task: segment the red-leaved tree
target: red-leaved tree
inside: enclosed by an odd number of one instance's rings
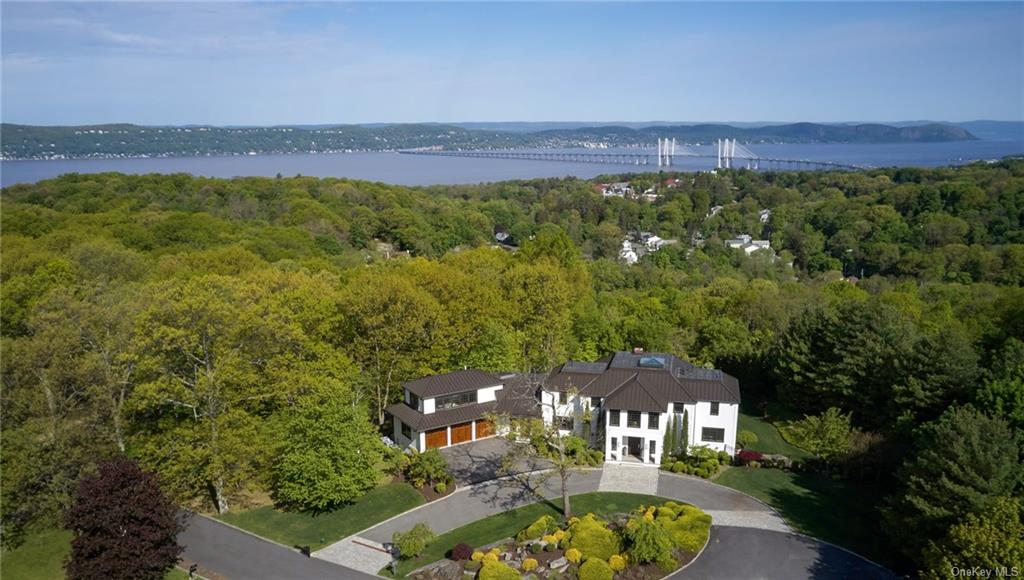
[[[83,476],[79,481],[73,505],[65,514],[65,527],[74,533],[70,556],[65,566],[69,580],[161,579],[177,562],[183,549],[175,540],[184,523],[178,508],[160,489],[153,474],[143,471],[135,461],[123,457],[100,462],[96,473]]]

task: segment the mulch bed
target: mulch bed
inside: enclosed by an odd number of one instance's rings
[[[438,494],[432,485],[426,485],[421,488],[416,488],[428,503],[447,496],[454,492],[456,488],[455,483],[447,486],[444,494]],[[392,483],[409,483],[402,474],[393,477]]]

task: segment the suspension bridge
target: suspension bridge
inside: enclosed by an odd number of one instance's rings
[[[654,154],[648,149],[641,149],[635,152],[548,151],[484,150],[468,150],[416,149],[398,150],[399,154],[494,159],[506,159],[644,166],[672,167],[676,158],[716,159],[718,169],[743,168],[754,170],[765,169],[823,169],[856,170],[868,169],[867,166],[819,160],[778,158],[759,155],[734,139],[718,139],[713,152],[701,152],[685,145],[677,146],[675,139],[659,139]]]

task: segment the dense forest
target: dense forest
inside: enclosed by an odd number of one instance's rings
[[[4,543],[14,546],[25,531],[58,523],[80,474],[105,457],[126,453],[150,469],[179,501],[205,509],[230,510],[239,494],[276,488],[283,457],[302,432],[295,417],[323,405],[322,396],[365,437],[405,380],[465,366],[495,371],[545,370],[567,358],[593,360],[611,351],[637,347],[670,352],[738,376],[748,408],[781,405],[798,414],[817,414],[833,406],[851,415],[861,437],[836,477],[885,484],[887,497],[863,508],[877,515],[880,541],[904,550],[888,563],[909,571],[925,568],[962,544],[964,535],[1021,494],[1024,395],[1024,159],[951,168],[875,170],[861,173],[732,171],[605,176],[658,190],[656,202],[603,196],[591,181],[560,179],[414,188],[339,179],[289,178],[206,179],[183,175],[77,174],[2,190],[2,518]],[[640,230],[679,240],[629,266],[616,260],[625,235]],[[739,233],[769,239],[776,253],[745,254],[722,244]],[[494,232],[507,232],[516,246],[494,244]]]
[[[659,138],[676,138],[687,143],[710,143],[719,138],[739,138],[745,141],[783,143],[813,143],[832,142],[857,143],[958,141],[976,139],[971,133],[959,127],[937,123],[900,127],[876,124],[842,125],[798,123],[755,128],[740,128],[718,124],[661,126],[634,128],[619,126],[560,128],[532,131],[507,131],[438,124],[404,124],[373,126],[349,125],[306,127],[277,126],[271,127],[153,126],[124,124],[60,127],[2,124],[3,141],[0,153],[4,159],[151,157],[380,151],[426,147],[453,149],[522,148],[535,147],[579,147],[596,143],[611,146],[650,146]]]

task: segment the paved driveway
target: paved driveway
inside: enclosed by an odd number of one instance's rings
[[[789,533],[748,528],[713,525],[708,546],[696,561],[671,577],[677,579],[724,580],[749,579],[783,580],[806,579],[895,580],[898,576],[856,555],[831,545],[809,538]]]
[[[502,459],[509,449],[510,445],[504,437],[491,437],[486,439],[451,446],[440,450],[447,460],[450,468],[459,485],[464,486],[476,483],[492,480],[504,475],[501,471]],[[514,473],[521,473],[545,468],[549,466],[548,462],[542,460],[522,461],[515,468]]]
[[[199,564],[200,573],[212,579],[245,580],[261,580],[350,579],[374,579],[378,577],[347,568],[320,559],[305,557],[297,551],[257,537],[207,517],[196,515],[190,518],[187,529],[178,536],[178,540],[185,548],[182,559]]]

